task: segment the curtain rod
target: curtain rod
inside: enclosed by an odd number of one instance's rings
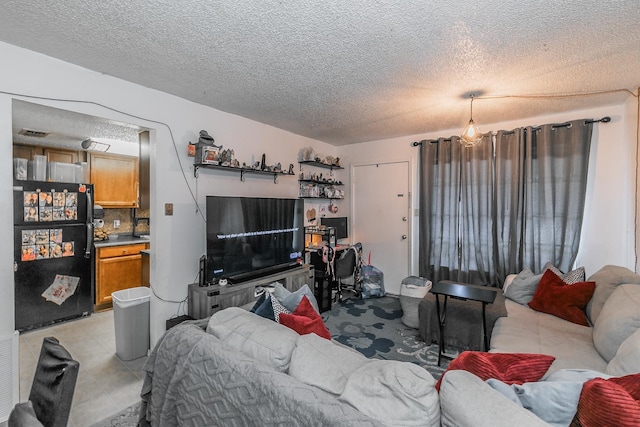
[[[611,117],[606,116],[599,119],[588,119],[584,121],[585,125],[599,122],[603,123],[607,123],[611,121]],[[565,127],[569,127],[571,123],[563,123],[559,124],[552,124],[552,129]],[[414,147],[422,145],[422,143],[428,141],[423,139],[422,141],[414,141],[412,144]],[[542,127],[533,127],[532,130],[540,130]],[[430,140],[429,143],[437,143],[439,140]],[[445,142],[451,142],[451,138],[442,140]],[[510,134],[515,133],[512,131],[508,131],[504,134]]]

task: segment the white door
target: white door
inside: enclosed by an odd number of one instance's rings
[[[353,167],[352,186],[353,205],[352,224],[353,242],[361,242],[363,246],[363,260],[367,262],[368,254],[371,253],[371,263],[384,273],[384,285],[387,293],[399,295],[401,281],[409,275],[410,263],[410,219],[409,162],[398,162],[357,166]]]

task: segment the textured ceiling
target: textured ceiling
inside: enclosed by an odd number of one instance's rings
[[[0,40],[225,111],[336,145],[463,127],[469,119],[469,92],[489,96],[597,92],[624,88],[634,91],[640,84],[640,8],[637,0],[602,1],[584,0],[492,0],[470,1],[380,0],[376,1],[278,0],[85,1],[20,0],[3,3],[0,19]],[[518,118],[622,102],[629,94],[615,93],[595,96],[542,99],[477,99],[474,103],[474,118],[478,125]]]

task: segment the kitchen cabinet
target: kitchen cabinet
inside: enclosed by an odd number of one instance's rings
[[[51,162],[70,163],[74,164],[78,162],[83,160],[77,151],[68,150],[53,148],[44,148],[43,153],[47,158],[47,162]]]
[[[139,208],[139,166],[138,157],[100,153],[89,153],[90,180],[94,185],[94,193],[95,203],[108,208]]]
[[[116,291],[145,285],[148,286],[148,283],[143,283],[143,263],[141,251],[149,249],[149,243],[138,243],[134,244],[100,247],[96,248],[95,300],[96,310],[112,307],[112,301],[111,294]]]
[[[33,156],[39,154],[38,148],[34,146],[30,146],[15,144],[13,144],[13,158],[24,158],[28,160],[33,160]]]

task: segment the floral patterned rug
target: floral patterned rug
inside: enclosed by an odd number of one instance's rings
[[[366,299],[350,298],[334,304],[332,310],[322,313],[323,320],[331,333],[333,339],[358,351],[369,358],[404,361],[414,363],[425,368],[436,380],[441,376],[449,362],[449,359],[442,359],[441,367],[437,365],[438,353],[438,344],[427,344],[420,337],[418,331],[403,324],[401,320],[403,313],[399,299],[395,297],[387,297]]]

